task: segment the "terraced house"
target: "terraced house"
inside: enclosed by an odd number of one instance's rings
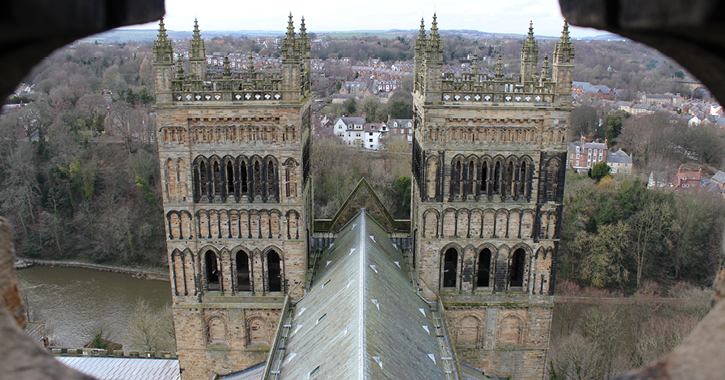
[[[208,71],[204,44],[197,24],[190,45],[188,71],[177,61],[162,20],[154,50],[159,149],[177,346],[183,379],[236,378],[350,378],[395,379],[407,376],[432,379],[485,378],[487,374],[522,379],[542,379],[552,316],[553,262],[558,248],[574,53],[565,26],[551,61],[540,58],[531,27],[522,48],[521,73],[504,75],[500,62],[492,76],[474,70],[459,76],[442,73],[443,51],[435,16],[429,33],[422,24],[416,43],[413,136],[413,206],[410,220],[393,220],[364,180],[332,220],[315,220],[312,215],[310,49],[304,19],[296,33],[291,15],[281,49],[281,70],[232,70],[227,59],[221,72]]]

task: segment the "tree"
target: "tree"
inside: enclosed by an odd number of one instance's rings
[[[396,119],[411,119],[413,111],[411,106],[405,102],[401,100],[395,101],[391,104],[390,109],[390,114],[391,118]]]
[[[366,122],[377,123],[382,122],[384,117],[382,114],[380,104],[378,100],[373,98],[368,98],[363,101],[362,110],[365,114],[366,118]]]
[[[657,257],[667,245],[667,238],[672,221],[672,212],[669,204],[650,201],[645,207],[633,216],[631,224],[633,255],[637,266],[636,275],[636,287],[639,288],[641,284],[643,271],[653,257]]]
[[[580,106],[571,111],[571,127],[569,131],[570,134],[569,139],[572,141],[579,139],[582,135],[587,136],[596,130],[599,124],[599,117],[595,108],[590,106]]]
[[[396,194],[400,200],[400,205],[404,210],[407,216],[410,214],[411,202],[411,178],[408,176],[399,176],[393,183],[393,188]]]
[[[350,116],[354,115],[357,111],[357,107],[355,98],[350,98],[343,103],[343,106],[347,115]]]
[[[589,175],[590,177],[599,181],[603,178],[611,175],[610,173],[611,167],[605,162],[603,161],[595,164],[593,168],[589,170]]]
[[[622,289],[629,280],[629,271],[625,264],[627,255],[629,226],[621,221],[616,224],[600,226],[596,234],[592,234],[582,231],[577,235],[573,244],[576,249],[589,253],[584,259],[581,266],[581,278],[595,287],[601,287],[615,286]]]
[[[168,305],[162,308],[154,308],[144,299],[139,299],[134,309],[134,313],[130,318],[126,330],[126,335],[130,344],[133,348],[145,351],[152,351],[157,353],[161,351],[175,351],[175,335],[171,309]]]
[[[611,146],[615,144],[615,139],[621,134],[622,128],[622,119],[620,115],[607,115],[604,121],[603,126],[606,132],[606,138]]]

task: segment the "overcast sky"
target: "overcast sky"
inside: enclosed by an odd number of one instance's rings
[[[201,30],[255,30],[282,31],[286,29],[287,17],[291,11],[298,29],[301,15],[305,17],[308,32],[364,30],[418,29],[421,17],[425,18],[426,28],[429,28],[433,13],[437,12],[439,29],[467,29],[503,33],[527,33],[530,19],[534,22],[535,35],[560,36],[563,20],[557,0],[468,0],[450,1],[414,0],[370,0],[356,1],[334,0],[295,1],[259,0],[166,0],[166,12],[165,21],[168,29],[180,31],[192,29],[194,17],[198,18]],[[598,30],[579,28],[571,28],[572,37],[592,36],[606,33]],[[157,22],[134,27],[157,28]]]

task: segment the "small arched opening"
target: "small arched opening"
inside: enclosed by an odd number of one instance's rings
[[[236,255],[237,284],[238,291],[252,291],[251,283],[251,279],[249,265],[249,259],[247,254],[243,251],[239,251]]]
[[[484,248],[479,255],[478,264],[477,287],[489,287],[490,279],[491,256],[491,252],[489,248]]]
[[[458,252],[455,248],[450,248],[444,253],[443,283],[443,287],[456,287],[457,272]]]
[[[235,192],[234,185],[234,175],[233,164],[229,160],[226,165],[226,176],[227,192],[228,196],[234,196]]]
[[[524,274],[525,264],[525,252],[522,248],[518,248],[512,255],[510,271],[509,282],[509,287],[522,287],[523,285]]]
[[[480,193],[484,195],[487,195],[488,191],[488,162],[483,162],[482,167],[480,178]]]
[[[267,269],[269,289],[270,292],[280,292],[282,283],[281,270],[281,265],[279,254],[273,250],[268,253],[267,258]]]
[[[212,291],[221,289],[220,284],[218,263],[216,255],[212,250],[208,250],[205,254],[205,266],[206,270],[207,290]]]

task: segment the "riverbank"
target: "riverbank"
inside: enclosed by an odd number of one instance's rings
[[[71,261],[44,260],[23,258],[23,261],[37,265],[55,267],[65,267],[90,269],[109,272],[127,274],[132,275],[134,278],[150,280],[169,281],[169,272],[126,267]]]

